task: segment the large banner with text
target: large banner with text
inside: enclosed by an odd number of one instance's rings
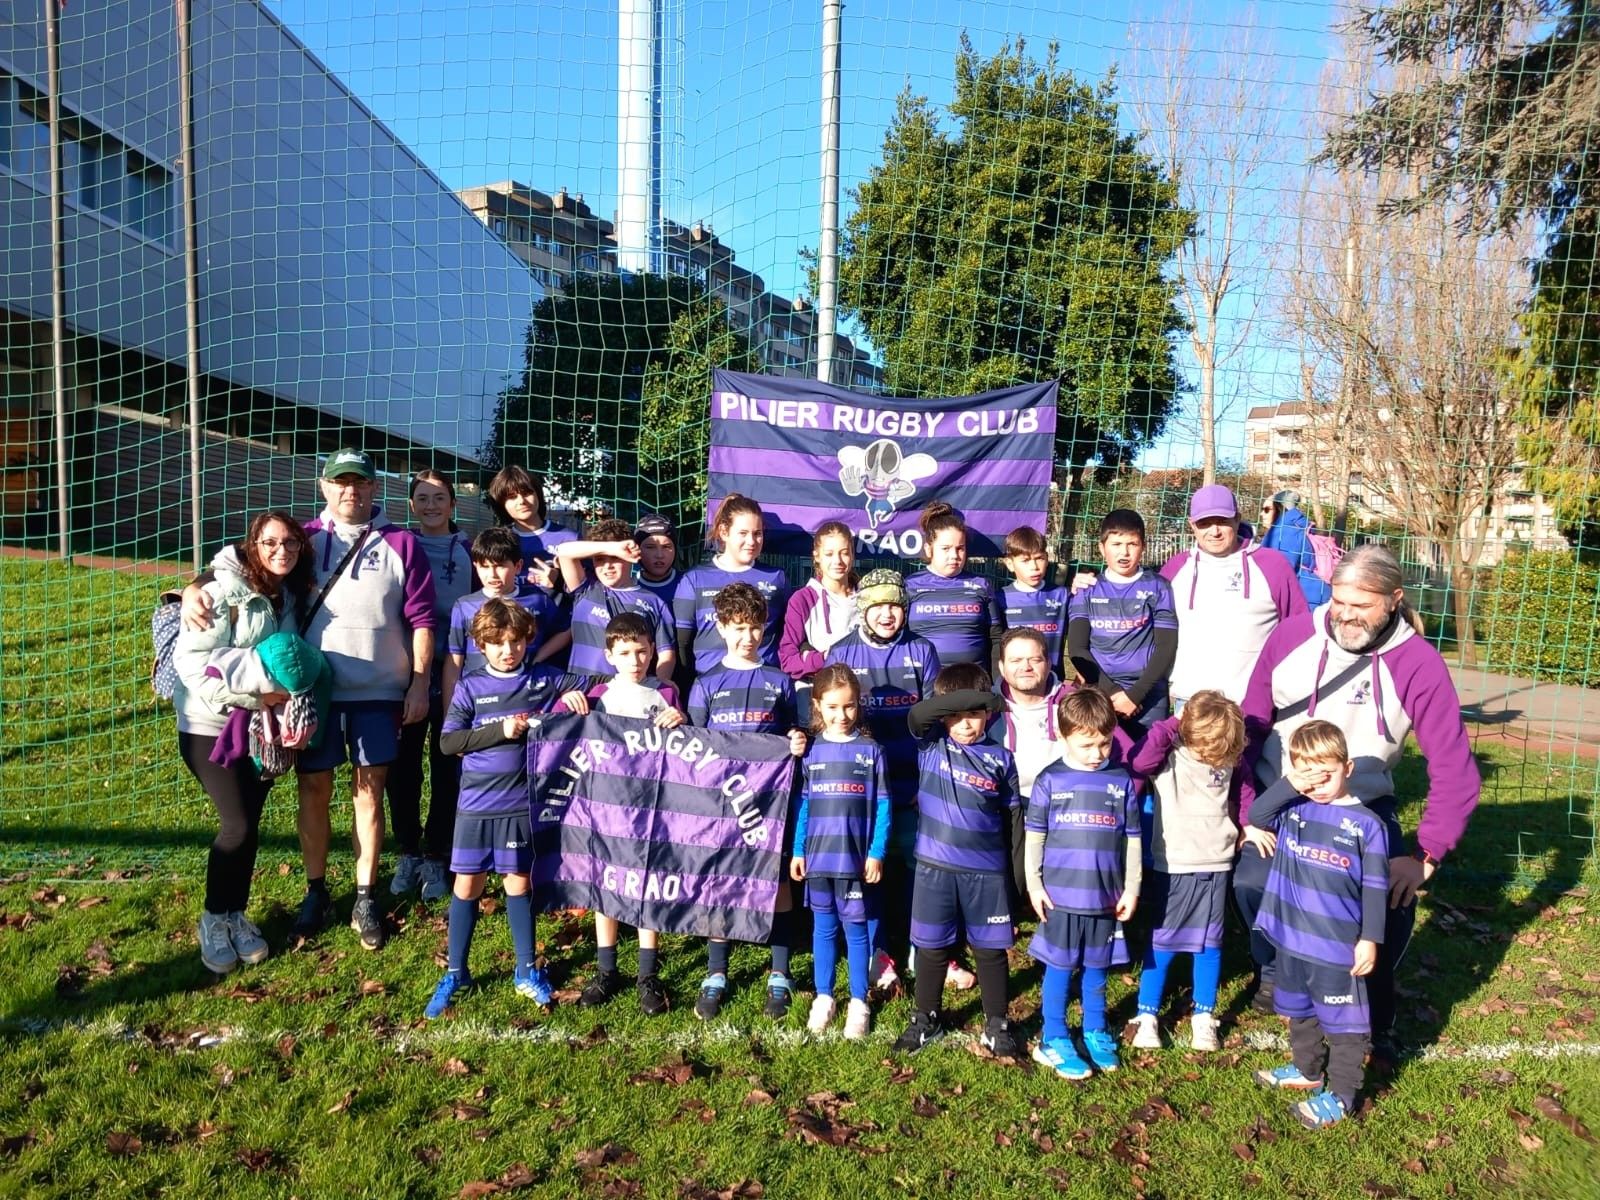
[[[592,714],[543,716],[529,730],[527,747],[537,895],[545,906],[593,908],[628,925],[667,932],[767,942],[786,864],[783,842],[796,767],[786,738],[755,734],[730,734],[689,727],[664,730],[646,721]]]
[[[931,499],[943,500],[961,511],[969,528],[969,552],[979,557],[1000,555],[1006,533],[1024,523],[1045,531],[1057,413],[1058,383],[1023,385],[966,397],[902,399],[857,392],[808,380],[718,371],[712,376],[708,519],[724,496],[736,492],[758,501],[766,516],[766,549],[777,554],[810,555],[813,530],[830,519],[844,522],[855,533],[858,554],[889,553],[915,559],[922,550],[917,511]]]

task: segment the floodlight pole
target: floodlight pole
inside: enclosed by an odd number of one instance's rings
[[[821,231],[818,270],[817,336],[817,379],[823,383],[832,383],[836,336],[839,259],[839,160],[841,83],[840,76],[842,0],[822,0],[821,199],[820,223]]]
[[[64,561],[71,561],[71,540],[69,498],[69,437],[66,392],[66,340],[65,187],[61,111],[60,0],[43,0],[46,29],[50,205],[51,237],[51,287],[52,399],[54,426],[56,481],[56,504],[58,516],[58,555]]]
[[[199,333],[199,264],[197,227],[196,178],[197,170],[194,130],[194,108],[192,79],[191,0],[175,0],[180,119],[180,153],[182,160],[182,183],[181,206],[184,246],[186,360],[190,467],[190,518],[193,568],[198,573],[202,567],[202,398]]]

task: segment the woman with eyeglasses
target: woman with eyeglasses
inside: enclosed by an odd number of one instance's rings
[[[297,632],[314,592],[313,565],[301,525],[286,513],[271,511],[255,516],[237,550],[237,569],[219,566],[205,588],[213,619],[205,630],[181,629],[172,658],[177,678],[174,690],[180,757],[216,807],[220,827],[209,851],[203,911],[198,932],[202,964],[220,975],[243,963],[256,964],[269,956],[267,942],[245,914],[257,853],[261,814],[272,780],[262,776],[248,756],[228,767],[212,762],[212,754],[234,708],[258,709],[283,703],[289,698],[263,669],[258,656],[246,652],[281,630]]]

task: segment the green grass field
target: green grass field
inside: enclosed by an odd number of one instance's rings
[[[1036,1069],[979,1058],[971,1038],[981,1021],[976,994],[946,994],[957,1035],[909,1060],[893,1061],[888,1046],[909,1016],[905,999],[888,1002],[865,1046],[804,1036],[805,998],[781,1026],[760,1017],[761,952],[735,953],[733,1000],[718,1023],[700,1025],[688,1010],[704,959],[693,942],[667,938],[665,972],[677,1005],[665,1018],[646,1022],[630,993],[594,1012],[571,1003],[593,963],[592,929],[577,919],[541,919],[540,931],[563,1001],[544,1014],[511,993],[509,935],[498,907],[481,923],[472,961],[483,984],[441,1022],[420,1021],[444,945],[443,908],[397,904],[390,946],[366,955],[347,928],[218,981],[200,966],[193,937],[211,809],[175,760],[170,713],[151,704],[144,680],[154,579],[0,560],[0,1194],[14,1195],[455,1196],[1128,1196],[1600,1196],[1600,1062],[1600,917],[1590,815],[1596,767],[1484,747],[1485,806],[1425,906],[1404,974],[1403,1036],[1414,1052],[1393,1075],[1373,1076],[1363,1115],[1318,1135],[1304,1132],[1249,1073],[1282,1059],[1280,1022],[1241,1008],[1242,957],[1234,948],[1224,984],[1225,1051],[1198,1057],[1184,1047],[1128,1055],[1120,1073],[1073,1086]],[[270,804],[253,907],[269,939],[281,949],[299,889],[291,788],[281,783]],[[1013,959],[1014,1016],[1035,1032],[1039,975],[1020,951]],[[1135,975],[1112,976],[1113,1022],[1132,1015]],[[349,913],[349,855],[336,856],[331,885]],[[1403,791],[1421,792],[1420,762],[1407,761]]]

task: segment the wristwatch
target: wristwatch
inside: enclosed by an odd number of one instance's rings
[[[1432,866],[1436,872],[1442,864],[1442,860],[1438,859],[1419,847],[1419,848],[1413,851],[1411,857],[1426,866]]]

